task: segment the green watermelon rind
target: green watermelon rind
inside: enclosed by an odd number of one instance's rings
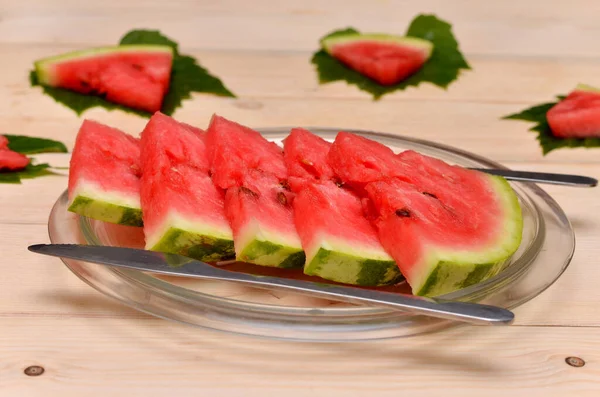
[[[68,211],[72,212],[85,217],[105,222],[128,226],[143,226],[142,211],[139,199],[131,197],[124,197],[115,192],[107,192],[97,187],[87,184],[81,184],[74,189],[72,199],[69,200]]]
[[[411,276],[411,285],[414,295],[423,296],[438,296],[459,290],[484,281],[497,274],[502,270],[507,261],[518,249],[522,241],[523,225],[522,213],[518,198],[511,186],[502,176],[484,175],[489,179],[495,193],[501,200],[504,211],[504,225],[501,239],[495,242],[491,249],[456,251],[451,251],[432,247],[429,258],[425,260],[420,277]]]
[[[301,246],[301,244],[297,236],[287,236],[279,232],[270,230],[256,220],[251,220],[244,228],[240,235],[236,240],[236,260],[263,266],[285,268],[299,268],[303,266],[306,260],[306,256]]]
[[[303,266],[305,262],[305,255],[304,251],[300,250],[296,247],[291,247],[284,245],[274,243],[270,241],[253,239],[246,245],[236,257],[238,261],[246,262],[268,267],[289,268],[298,268]]]
[[[600,93],[600,89],[590,85],[582,83],[579,83],[575,88],[574,92],[575,91],[582,91],[587,92]]]
[[[432,55],[434,45],[430,41],[414,37],[393,35],[376,33],[365,33],[349,32],[323,38],[320,43],[324,50],[331,55],[332,53],[332,49],[335,45],[352,43],[355,42],[368,41],[382,43],[388,43],[411,47],[422,50],[426,53],[426,60]]]
[[[173,48],[166,45],[118,45],[120,46],[100,47],[75,51],[54,56],[38,60],[34,62],[35,71],[37,76],[38,82],[43,85],[52,86],[56,84],[51,73],[52,67],[58,64],[75,60],[80,60],[88,58],[92,59],[99,56],[130,52],[153,53],[169,53],[173,55]]]
[[[230,228],[213,225],[209,221],[201,219],[196,219],[192,220],[176,213],[171,213],[165,219],[164,223],[152,235],[146,236],[146,249],[148,250],[181,255],[207,262],[216,262],[231,259],[235,257],[233,238]]]
[[[340,239],[324,233],[311,241],[310,246],[304,246],[307,258],[304,270],[305,274],[319,277],[336,282],[353,285],[366,286],[388,285],[397,283],[402,277],[397,264],[389,254],[381,247],[368,246],[358,241],[351,241]]]
[[[315,276],[332,281],[345,284],[364,286],[379,286],[395,284],[403,278],[396,263],[392,260],[361,257],[338,251],[319,248],[315,255],[311,258],[307,260],[304,269],[304,274]]]

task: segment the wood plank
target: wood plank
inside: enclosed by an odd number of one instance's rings
[[[578,59],[550,59],[484,56],[478,55],[470,58],[473,69],[462,73],[458,80],[446,90],[427,84],[388,95],[381,101],[388,102],[396,100],[409,101],[426,99],[438,102],[454,101],[515,103],[515,111],[530,105],[553,100],[559,94],[568,93],[579,81],[597,85],[596,74],[600,60]],[[241,98],[350,98],[371,99],[369,95],[342,82],[319,86],[314,67],[310,62],[312,54],[308,52],[272,51],[232,51],[185,49],[186,53],[192,55],[204,66],[217,75]],[[0,77],[0,92],[5,99],[31,108],[32,93],[37,93],[40,88],[29,88],[28,71],[32,69],[34,60],[83,48],[85,46],[57,44],[2,44],[5,67]]]
[[[37,0],[7,4],[0,25],[0,41],[17,43],[40,42],[82,43],[103,45],[114,42],[127,31],[135,27],[159,29],[180,41],[185,46],[215,49],[289,49],[310,51],[314,49],[320,37],[331,30],[351,26],[366,31],[382,31],[403,34],[412,18],[422,12],[434,13],[452,23],[464,51],[470,54],[483,54],[574,57],[598,57],[591,49],[596,44],[595,39],[600,33],[597,22],[600,11],[590,0],[574,0],[567,3],[555,2],[551,5],[541,0],[522,2],[495,2],[491,4],[469,0],[452,1],[432,0],[418,2],[396,1],[361,2],[331,1],[325,2],[314,0],[303,2],[301,6],[296,2],[253,1],[250,5],[239,1],[210,2],[175,1],[165,7],[159,2],[130,1],[125,4],[113,1],[100,9],[91,5],[81,5],[73,0],[65,2],[63,7]]]
[[[532,124],[510,120],[500,120],[501,117],[521,108],[510,104],[452,102],[441,104],[435,101],[389,102],[375,103],[357,99],[281,99],[261,98],[227,99],[202,95],[189,102],[175,113],[174,118],[202,128],[207,126],[211,116],[215,113],[255,128],[268,127],[327,127],[339,129],[358,129],[404,135],[436,142],[460,148],[502,163],[516,160],[524,162],[587,163],[598,163],[597,149],[576,148],[555,151],[544,157],[533,133],[528,131]],[[75,118],[71,111],[54,103],[50,98],[32,94],[29,101],[0,108],[0,131],[8,133],[49,137],[60,140],[71,148],[82,120]],[[92,109],[83,116],[94,119],[136,135],[142,130],[147,120],[137,116],[124,114],[118,111],[107,112],[102,109]]]
[[[0,318],[0,327],[3,331],[0,341],[2,396],[58,395],[66,397],[85,394],[91,396],[162,395],[196,396],[200,392],[214,396],[273,396],[309,390],[316,396],[397,396],[399,390],[412,396],[436,395],[443,386],[445,396],[509,396],[526,390],[529,396],[597,396],[600,391],[600,344],[597,340],[597,329],[555,327],[466,328],[412,339],[368,343],[324,344],[300,344],[253,339],[189,328],[160,321],[141,321],[133,319],[36,319]],[[44,366],[45,374],[34,378],[24,376],[23,369],[30,365]],[[567,356],[581,357],[587,364],[576,369],[564,363]]]
[[[136,317],[143,316],[104,297],[80,281],[56,259],[33,254],[26,251],[27,245],[48,241],[46,222],[51,203],[55,198],[53,191],[58,194],[65,185],[49,179],[37,179],[20,186],[2,186],[4,210],[0,218],[0,236],[3,258],[0,268],[2,275],[0,279],[0,316],[31,316]],[[576,253],[568,269],[553,286],[536,298],[516,310],[517,325],[561,325],[600,326],[600,291],[597,287],[600,282],[600,273],[595,270],[599,267],[600,249],[597,243],[598,233],[595,221],[591,214],[600,213],[599,189],[580,189],[549,186],[545,188],[563,208],[573,225],[577,240]],[[600,166],[582,165],[556,166],[548,164],[515,163],[513,168],[583,174],[595,176],[600,175]],[[27,225],[14,224],[21,221],[19,214],[27,214]],[[43,195],[35,195],[40,191],[48,192]],[[210,285],[204,288],[221,288]]]

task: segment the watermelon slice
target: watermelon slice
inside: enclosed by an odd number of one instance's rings
[[[378,34],[345,33],[328,37],[322,40],[321,44],[325,51],[349,67],[383,85],[394,85],[418,71],[431,56],[433,49],[433,44],[429,41],[413,37]]]
[[[415,295],[434,296],[451,292],[480,282],[498,273],[507,259],[519,248],[522,235],[522,215],[517,196],[504,178],[449,165],[439,160],[410,151],[396,155],[383,145],[348,133],[340,133],[332,147],[329,159],[333,169],[345,181],[363,186],[369,209],[374,215],[373,223],[377,228],[382,245],[395,260]],[[358,158],[354,151],[361,153],[371,152],[372,156],[355,165],[351,170],[344,168],[348,164],[347,158]]]
[[[287,179],[287,171],[282,155],[282,149],[274,143],[266,140],[260,133],[240,124],[234,122],[217,115],[213,115],[207,131],[207,141],[212,177],[216,185],[223,189],[235,186],[239,186],[242,182],[246,169],[258,169],[269,172],[282,180]]]
[[[302,266],[306,259],[294,223],[292,208],[293,195],[283,186],[278,178],[271,174],[254,169],[244,174],[240,185],[227,189],[225,201],[225,208],[233,230],[236,250],[236,258],[241,261],[266,266],[285,268],[292,268]]]
[[[560,138],[577,138],[600,137],[600,89],[586,85],[580,84],[564,99],[551,108],[546,115],[547,120],[553,135]]]
[[[28,165],[30,161],[28,157],[20,153],[10,150],[8,147],[9,142],[7,138],[1,135],[0,136],[0,171],[7,170],[12,171],[16,171],[24,169]]]
[[[139,191],[140,187],[140,155],[139,140],[117,129],[89,120],[84,120],[79,130],[71,157],[70,164],[68,192],[69,200],[69,211],[91,218],[107,222],[125,225],[142,226],[142,218]]]
[[[223,194],[213,184],[209,174],[209,166],[203,131],[175,120],[157,111],[151,118],[141,135],[141,157],[142,161],[141,200],[147,249],[157,251],[179,254],[209,262],[214,262],[234,257],[233,237],[231,229],[225,215]]]
[[[290,177],[290,185],[297,194],[293,202],[296,228],[300,236],[306,256],[304,273],[342,283],[369,286],[390,284],[400,279],[401,275],[394,261],[381,246],[375,229],[364,216],[360,198],[351,191],[339,186],[332,170],[327,161],[330,143],[304,129],[294,128],[284,142],[285,158]]]
[[[291,203],[294,196],[288,191],[287,174],[282,149],[274,143],[267,141],[260,133],[216,115],[212,118],[207,131],[207,141],[213,183],[220,188],[226,190],[225,209],[233,231],[235,251],[238,260],[265,266],[278,267],[298,267],[304,265],[305,257],[299,237],[295,229]]]
[[[173,51],[171,47],[158,45],[122,45],[114,47],[105,47],[73,52],[39,60],[35,62],[36,75],[40,84],[48,86],[67,89],[83,94],[100,96],[111,102],[152,113],[161,110],[163,99],[169,89],[171,71],[172,67]]]

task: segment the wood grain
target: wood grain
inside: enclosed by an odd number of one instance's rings
[[[600,28],[597,23],[600,16],[600,9],[585,0],[556,3],[550,7],[542,0],[495,2],[491,4],[474,0],[453,1],[433,0],[414,2],[405,1],[349,2],[341,0],[323,2],[318,0],[307,1],[300,4],[293,2],[254,1],[247,4],[233,0],[221,2],[174,1],[167,8],[157,1],[147,3],[114,1],[100,8],[80,4],[75,0],[69,1],[66,7],[58,7],[41,0],[9,4],[0,23],[0,40],[15,43],[61,42],[102,45],[108,42],[115,42],[127,31],[135,27],[159,29],[178,40],[185,47],[240,50],[314,50],[320,37],[332,30],[350,26],[366,31],[404,33],[413,17],[420,13],[433,13],[451,22],[465,52],[470,53],[509,56],[577,57],[594,58],[599,56],[589,49],[594,47]]]
[[[444,396],[508,396],[521,393],[549,396],[572,395],[596,397],[600,391],[600,346],[595,328],[545,328],[541,327],[483,328],[472,327],[423,337],[414,340],[348,344],[300,344],[249,339],[171,324],[158,320],[140,322],[136,319],[48,318],[0,318],[1,335],[0,343],[2,394],[15,396],[51,395],[132,395],[159,396],[176,394],[183,396],[203,394],[214,396],[274,396],[283,394],[305,396],[309,391],[324,396],[397,396],[399,392],[419,396],[437,395],[443,387]],[[37,378],[29,378],[22,373],[28,365],[42,365],[47,372]],[[586,365],[575,369],[564,362],[569,355],[585,359]]]

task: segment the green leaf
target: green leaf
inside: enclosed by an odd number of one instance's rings
[[[61,175],[52,171],[52,167],[48,163],[36,164],[32,160],[25,169],[18,171],[4,171],[0,172],[0,184],[5,183],[20,184],[22,179],[32,179],[45,176],[56,175]]]
[[[55,175],[59,175],[51,171],[50,165],[46,163],[38,164],[34,164],[30,163],[24,170],[17,172],[21,179],[31,179],[44,176]]]
[[[18,184],[22,183],[21,182],[20,178],[17,172],[5,171],[0,171],[0,183]]]
[[[344,81],[372,94],[374,99],[378,100],[384,95],[399,90],[403,90],[410,86],[416,86],[425,82],[430,83],[445,89],[449,86],[451,82],[457,79],[461,69],[471,69],[459,49],[458,44],[452,32],[451,25],[433,15],[419,15],[412,22],[408,29],[406,35],[431,41],[434,45],[434,49],[430,58],[421,69],[405,80],[391,86],[384,86],[354,70],[349,68],[322,49],[314,54],[311,61],[316,67],[320,85],[336,81]],[[331,32],[320,40],[349,33],[360,33],[353,27]]]
[[[49,139],[26,136],[10,135],[5,134],[4,136],[9,140],[8,148],[16,152],[24,154],[54,153],[67,153],[68,151],[66,147],[63,143]]]
[[[529,129],[537,134],[536,138],[541,146],[543,155],[545,155],[554,150],[571,147],[571,148],[580,147],[589,148],[600,147],[600,138],[558,138],[553,135],[546,117],[546,113],[561,100],[566,96],[558,96],[558,101],[554,102],[537,105],[526,109],[518,113],[505,116],[502,119],[519,120],[536,123]]]
[[[183,101],[190,98],[193,92],[214,94],[219,96],[236,97],[233,93],[225,87],[221,80],[211,74],[204,68],[199,65],[194,58],[179,53],[178,44],[156,30],[132,30],[124,35],[120,41],[119,45],[132,44],[146,44],[169,45],[174,49],[174,54],[169,92],[165,96],[161,111],[170,116],[181,106]],[[43,92],[51,97],[57,102],[62,104],[71,109],[79,116],[92,107],[101,107],[110,110],[119,110],[145,117],[151,117],[151,113],[131,108],[110,102],[98,96],[85,95],[64,89],[42,86]],[[30,86],[40,86],[35,71],[30,71]]]

